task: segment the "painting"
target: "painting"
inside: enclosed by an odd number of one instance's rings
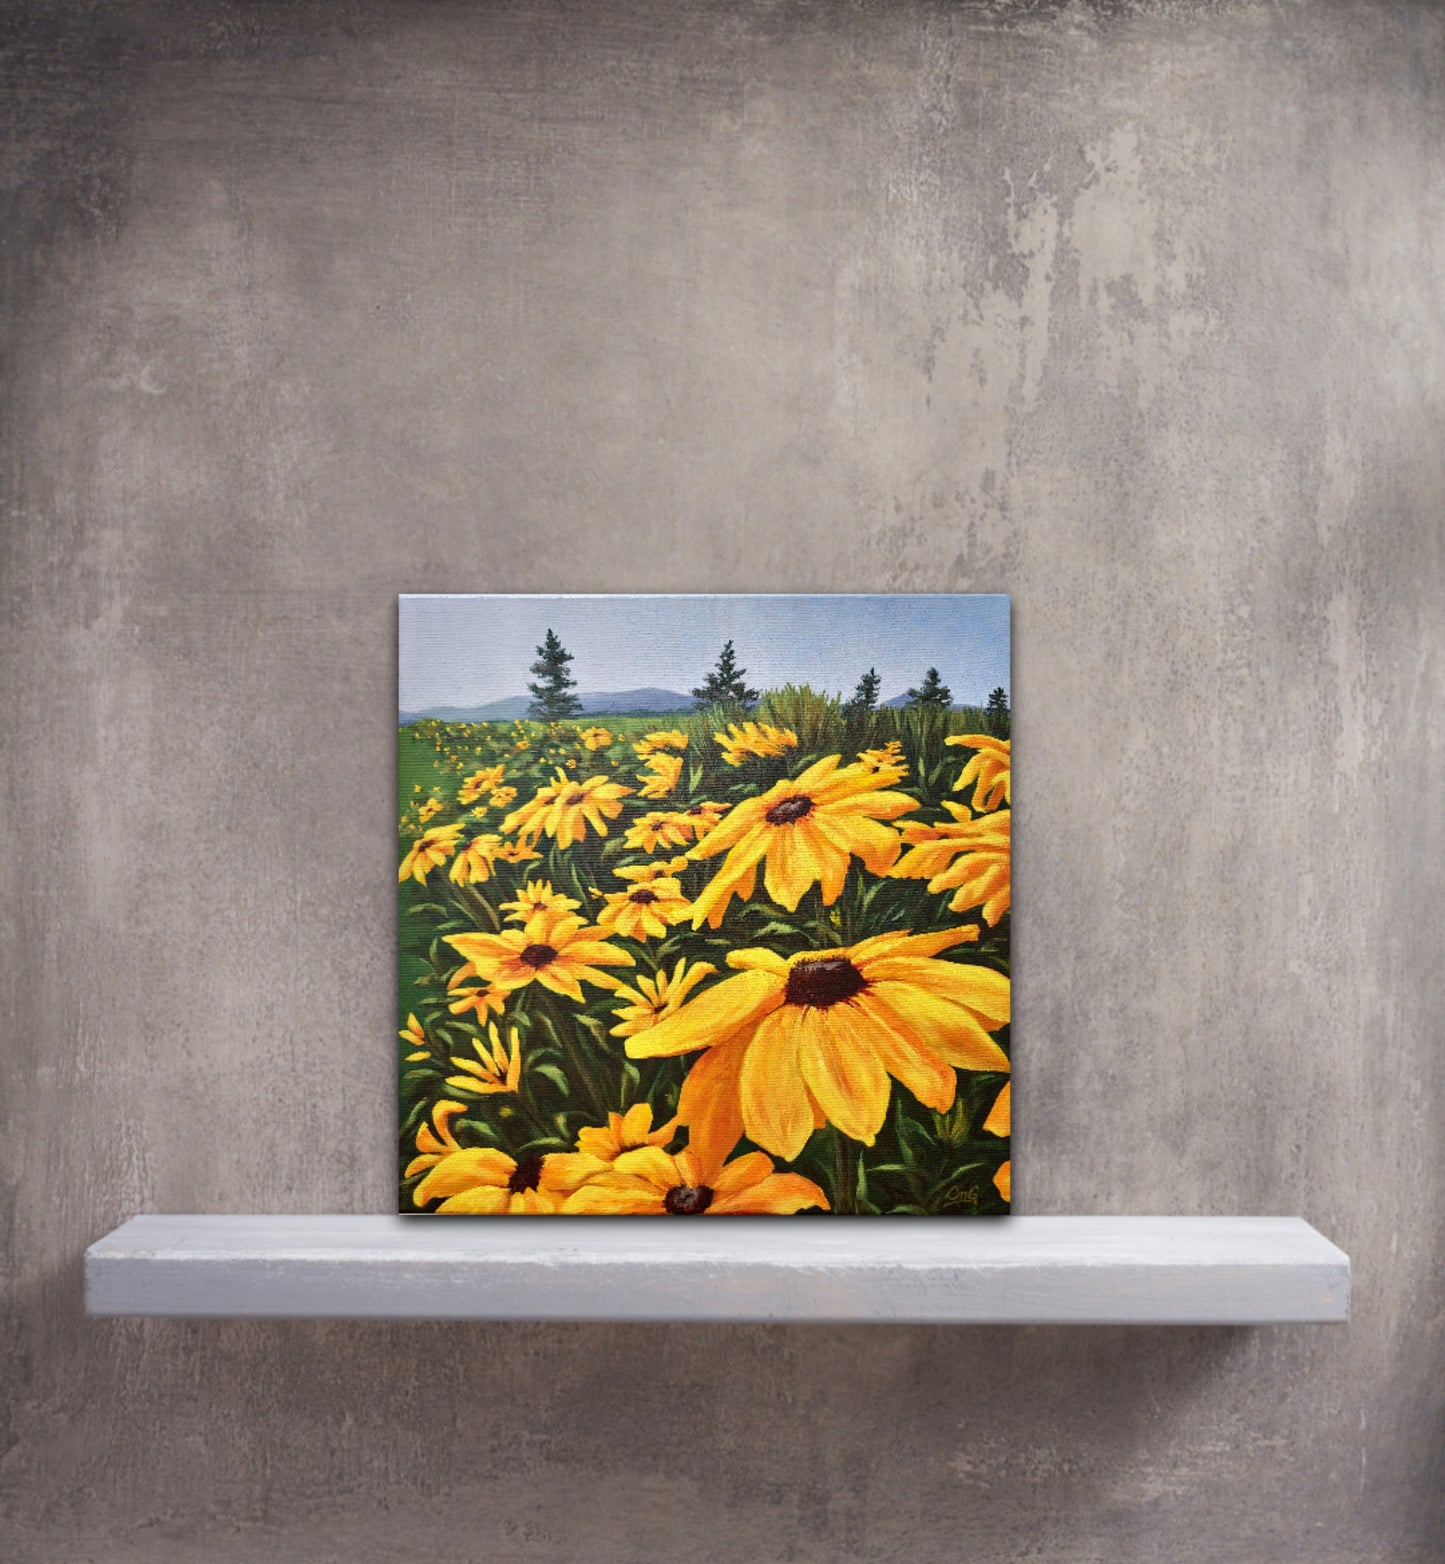
[[[399,1205],[402,1212],[456,1215],[986,1215],[1007,1213],[1011,1194],[1010,876],[1011,800],[1009,599],[998,595],[756,596],[403,596],[399,610]]]

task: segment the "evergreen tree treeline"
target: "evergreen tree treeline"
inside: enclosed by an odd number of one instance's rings
[[[538,657],[530,666],[530,672],[538,677],[535,682],[528,682],[527,688],[533,699],[528,709],[529,715],[543,721],[548,721],[577,716],[581,711],[581,701],[573,692],[577,681],[569,673],[568,666],[574,659],[550,627],[543,643],[536,647]]]

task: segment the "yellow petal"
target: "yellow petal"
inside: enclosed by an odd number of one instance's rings
[[[701,992],[674,1013],[646,1031],[627,1039],[626,1050],[630,1058],[669,1056],[714,1046],[783,1003],[783,985],[773,973],[746,970]]]
[[[993,1180],[1004,1200],[1011,1202],[1011,1161],[1005,1161],[997,1171]]]
[[[919,987],[895,981],[875,983],[869,991],[872,1001],[881,1006],[902,1035],[925,1039],[927,1047],[951,1065],[965,1069],[1007,1072],[1010,1068],[1008,1058],[969,1011]]]
[[[872,1042],[877,1030],[869,1026],[867,1016],[843,1003],[820,1010],[803,1010],[799,1031],[798,1058],[803,1080],[830,1121],[851,1138],[872,1145],[887,1111],[891,1088],[888,1074]]]
[[[871,1038],[885,1068],[923,1104],[940,1112],[947,1112],[954,1103],[956,1092],[956,1076],[953,1067],[928,1048],[923,1040],[898,1028],[896,1020],[885,1007],[873,1005],[871,993],[864,992],[853,1003],[875,1027]]]
[[[683,1085],[678,1104],[677,1120],[689,1129],[688,1146],[700,1163],[709,1169],[720,1168],[743,1135],[739,1077],[749,1040],[748,1034],[740,1033],[732,1040],[706,1051],[693,1065]]]
[[[800,1023],[804,1013],[800,1007],[790,1006],[766,1016],[755,1030],[742,1064],[739,1081],[743,1120],[746,1133],[757,1145],[789,1162],[799,1154],[814,1128],[813,1112],[799,1067]]]
[[[1011,1082],[1007,1082],[1004,1086],[985,1120],[982,1127],[986,1132],[1003,1137],[1011,1135]]]
[[[952,1003],[962,1005],[995,1028],[1007,1022],[1010,1016],[1010,983],[1008,977],[984,966],[905,957],[890,957],[883,960],[869,963],[865,973],[870,981],[896,980],[927,990]]]
[[[708,1214],[791,1214],[810,1207],[830,1208],[822,1190],[812,1181],[795,1172],[773,1175],[734,1194],[716,1198],[708,1208]]]
[[[505,1187],[484,1186],[461,1191],[444,1201],[438,1209],[441,1213],[464,1215],[497,1215],[507,1211],[511,1198],[510,1191]]]

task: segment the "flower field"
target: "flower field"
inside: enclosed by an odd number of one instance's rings
[[[400,729],[400,1209],[474,1214],[1006,1213],[1009,1199],[1010,752],[979,711],[919,707],[851,712],[834,699],[789,686],[755,703],[668,716],[477,723],[416,722]]]

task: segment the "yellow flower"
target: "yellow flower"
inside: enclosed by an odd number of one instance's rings
[[[594,751],[610,746],[613,741],[613,735],[603,727],[590,727],[581,731],[580,737],[587,750]]]
[[[825,1194],[814,1182],[796,1173],[776,1173],[769,1157],[754,1151],[725,1164],[721,1158],[707,1160],[689,1148],[671,1156],[654,1145],[623,1153],[608,1169],[594,1174],[567,1199],[562,1209],[568,1214],[689,1215],[790,1214],[809,1207],[829,1208]]]
[[[660,847],[684,847],[708,834],[728,811],[728,805],[701,801],[682,811],[657,811],[643,814],[626,830],[624,841],[628,847],[651,852]]]
[[[510,786],[498,787],[489,794],[488,803],[491,808],[505,809],[513,802],[517,795],[517,789]]]
[[[758,864],[766,859],[764,882],[769,897],[791,912],[813,883],[821,883],[824,906],[833,904],[841,894],[852,854],[859,856],[871,873],[885,875],[898,857],[900,842],[897,830],[883,823],[920,807],[906,794],[881,790],[882,777],[856,765],[838,768],[839,755],[817,761],[794,780],[783,780],[764,793],[739,804],[688,856],[702,860],[726,851],[728,858],[694,903],[693,927],[719,927],[733,894],[747,901],[754,892]]]
[[[449,879],[458,884],[473,884],[484,883],[490,879],[496,854],[503,844],[501,836],[493,834],[483,834],[473,838],[454,860],[448,873]]]
[[[662,878],[605,896],[605,906],[596,913],[598,926],[643,942],[652,937],[665,938],[669,926],[684,921],[691,915],[692,907],[675,879]]]
[[[576,911],[582,905],[577,901],[554,892],[550,881],[528,881],[513,901],[499,903],[500,909],[507,913],[509,921],[526,922],[536,910],[546,907],[554,907],[566,911]]]
[[[474,1040],[473,1047],[479,1062],[453,1056],[449,1062],[464,1074],[447,1078],[446,1085],[453,1089],[483,1095],[517,1092],[521,1071],[521,1054],[516,1027],[509,1028],[509,1047],[504,1047],[500,1040],[496,1023],[490,1023],[488,1029],[490,1051],[478,1040]]]
[[[415,1051],[407,1053],[405,1057],[407,1062],[429,1058],[429,1050],[424,1029],[413,1012],[408,1014],[406,1027],[400,1031],[399,1035],[403,1042]]]
[[[1011,805],[1010,754],[1010,741],[998,739],[988,735],[969,734],[949,736],[945,741],[946,745],[967,747],[976,751],[959,776],[953,790],[962,791],[970,782],[974,784],[973,805],[980,813],[996,810],[1001,802]]]
[[[444,808],[442,801],[434,796],[430,796],[418,809],[419,820],[424,824]]]
[[[864,769],[878,776],[882,785],[891,785],[907,777],[909,766],[903,755],[900,741],[895,740],[880,748],[858,751],[858,763]]]
[[[982,1126],[986,1132],[1002,1137],[1008,1137],[1011,1132],[1011,1081],[1004,1085]]]
[[[543,831],[555,837],[559,847],[566,849],[586,838],[588,825],[600,836],[608,835],[606,821],[622,813],[621,799],[634,791],[599,776],[580,781],[567,778],[563,770],[557,770],[555,783],[544,785],[529,802],[509,815],[503,823],[503,831],[516,833],[532,846]]]
[[[515,843],[505,845],[497,850],[494,856],[499,861],[515,864],[538,859],[541,855],[525,842],[520,841]]]
[[[456,850],[458,837],[464,828],[461,822],[449,825],[429,828],[415,840],[401,863],[398,874],[399,883],[410,875],[417,883],[424,883],[431,869],[444,863]]]
[[[633,957],[625,951],[598,938],[602,931],[586,925],[583,919],[556,907],[544,907],[533,914],[522,928],[507,928],[496,934],[474,933],[446,937],[446,942],[472,965],[480,978],[508,992],[537,981],[551,991],[580,1002],[583,998],[581,981],[611,989],[617,982],[597,968],[605,966],[633,966]]]
[[[432,1115],[432,1126],[423,1121],[417,1132],[415,1144],[418,1155],[408,1164],[403,1177],[409,1178],[428,1168],[433,1167],[448,1155],[461,1149],[450,1130],[450,1120],[465,1110],[465,1104],[442,1099],[435,1104]]]
[[[613,870],[614,876],[633,883],[644,884],[663,878],[675,879],[689,868],[689,861],[684,855],[663,861],[656,861],[647,865],[623,867]]]
[[[439,1212],[450,1214],[520,1215],[555,1214],[581,1181],[597,1170],[591,1160],[568,1155],[526,1154],[519,1160],[493,1148],[453,1149],[438,1159],[413,1193],[414,1204],[419,1208],[440,1197]]]
[[[485,792],[500,786],[505,774],[504,766],[497,765],[492,767],[480,769],[465,779],[458,794],[458,803],[463,806],[471,805]]]
[[[449,1013],[461,1015],[474,1010],[480,1024],[491,1012],[502,1013],[505,1003],[505,991],[492,985],[484,987],[466,986],[469,980],[477,980],[477,974],[473,965],[468,961],[448,981]]]
[[[718,970],[709,962],[697,962],[688,968],[685,958],[679,958],[670,977],[665,970],[660,970],[655,978],[638,977],[635,987],[618,985],[614,996],[627,1002],[612,1012],[620,1024],[611,1029],[610,1035],[622,1037],[631,1036],[655,1026],[661,1020],[675,1013],[696,986]]]
[[[638,1103],[628,1109],[625,1115],[614,1112],[608,1114],[608,1124],[605,1128],[585,1127],[579,1130],[576,1142],[577,1151],[606,1164],[612,1164],[623,1154],[646,1146],[663,1147],[676,1135],[677,1121],[669,1120],[654,1130],[652,1124],[652,1109],[647,1103]]]
[[[797,747],[798,739],[794,731],[748,720],[741,725],[730,724],[726,733],[718,732],[712,736],[723,749],[723,758],[729,766],[739,767],[749,758],[760,758],[778,755],[785,749]]]
[[[1005,1201],[1011,1202],[1011,1160],[1006,1160],[995,1173],[993,1180],[999,1192]]]
[[[978,937],[977,925],[926,934],[890,933],[866,939],[849,948],[805,952],[786,958],[762,949],[735,950],[726,959],[738,974],[713,985],[656,1025],[627,1039],[629,1058],[663,1057],[707,1049],[688,1074],[678,1105],[678,1118],[691,1127],[690,1144],[709,1155],[722,1155],[744,1132],[762,1148],[791,1162],[816,1128],[829,1121],[852,1138],[871,1145],[886,1116],[893,1076],[926,1106],[945,1113],[955,1101],[956,1068],[1008,1072],[1009,1059],[988,1034],[1009,1021],[1010,979],[989,968],[937,959],[939,952]]]
[[[945,801],[943,806],[954,818],[954,824],[909,822],[901,830],[909,848],[891,872],[897,878],[927,878],[930,893],[956,890],[949,907],[957,912],[981,905],[983,918],[992,928],[1010,907],[1011,811],[1005,810],[972,819],[968,807]]]
[[[643,784],[638,795],[642,798],[657,800],[667,798],[674,792],[680,780],[684,762],[682,757],[664,752],[658,752],[649,756],[646,763],[647,769],[637,779]]]
[[[688,744],[688,735],[680,730],[665,730],[647,734],[632,746],[639,758],[646,759],[656,751],[670,749],[685,750]]]

